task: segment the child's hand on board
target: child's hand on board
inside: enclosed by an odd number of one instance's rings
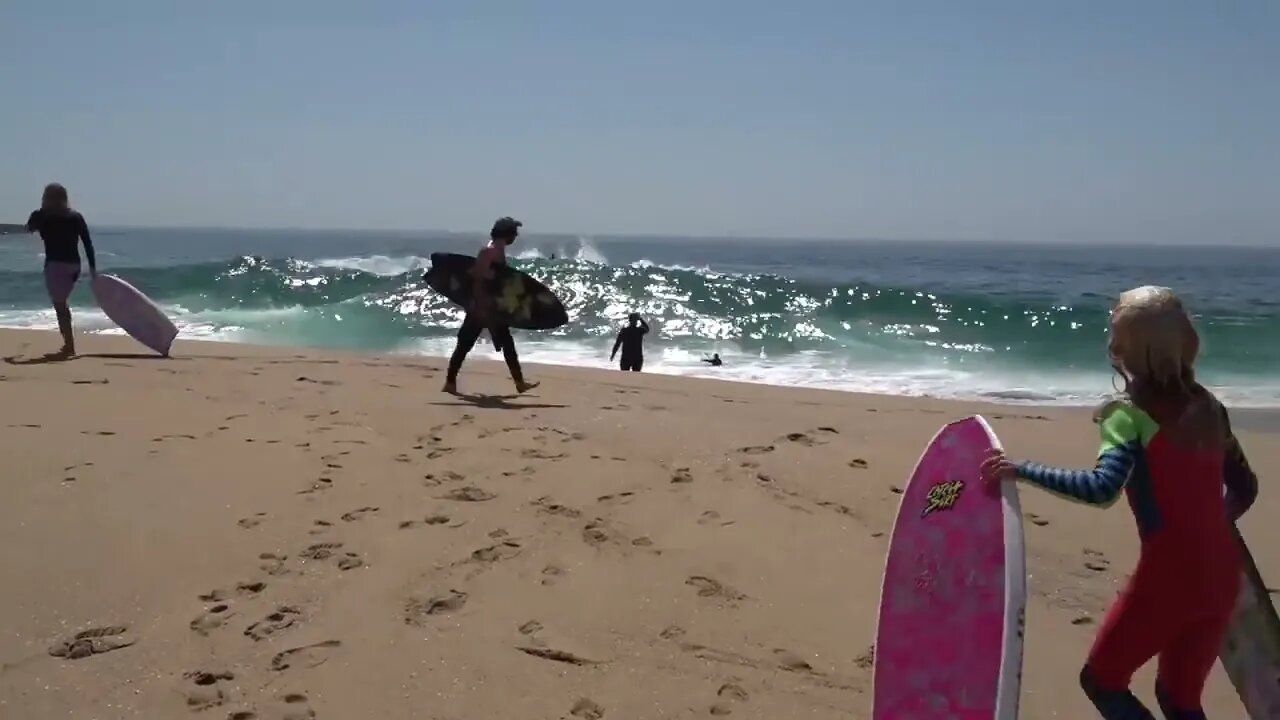
[[[994,449],[981,465],[981,472],[983,481],[988,484],[994,484],[1004,481],[1016,481],[1016,465],[1005,457],[1004,452]]]

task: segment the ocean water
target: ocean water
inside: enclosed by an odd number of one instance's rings
[[[1047,246],[1016,244],[589,238],[566,236],[525,236],[511,249],[512,264],[546,282],[564,301],[572,321],[554,332],[517,331],[518,347],[526,361],[611,368],[608,357],[617,327],[632,310],[644,314],[653,328],[646,347],[646,371],[883,393],[1060,404],[1092,404],[1113,389],[1104,351],[1109,303],[1122,289],[1147,283],[1175,287],[1193,309],[1203,338],[1200,377],[1234,405],[1280,408],[1280,249]],[[125,277],[168,309],[185,338],[447,356],[461,312],[420,282],[431,251],[475,252],[483,241],[480,234],[152,229],[98,229],[95,234],[100,269]],[[0,326],[56,328],[43,286],[39,240],[25,235],[0,237]],[[73,297],[78,330],[116,332],[82,283]],[[717,351],[726,365],[713,369],[698,360]],[[498,357],[482,342],[475,356]]]

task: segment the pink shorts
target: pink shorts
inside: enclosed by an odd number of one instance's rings
[[[81,268],[79,264],[60,262],[47,262],[44,267],[44,274],[47,291],[53,303],[66,303],[80,274]]]

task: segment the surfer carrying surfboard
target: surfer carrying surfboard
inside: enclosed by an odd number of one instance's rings
[[[1111,364],[1124,380],[1123,399],[1106,404],[1096,415],[1103,443],[1094,470],[1071,470],[1009,460],[997,451],[982,465],[987,482],[1022,480],[1079,502],[1107,507],[1125,493],[1136,520],[1141,544],[1137,567],[1101,626],[1079,679],[1086,694],[1106,720],[1148,720],[1154,717],[1128,689],[1135,671],[1158,654],[1156,697],[1168,720],[1204,720],[1201,693],[1219,652],[1234,609],[1241,582],[1242,557],[1232,524],[1255,502],[1258,483],[1233,432],[1225,407],[1193,377],[1200,340],[1179,299],[1167,288],[1146,286],[1124,292],[1112,312],[1108,350]]]
[[[516,241],[522,223],[510,217],[503,217],[494,222],[490,235],[490,242],[479,253],[470,273],[473,281],[472,301],[457,335],[456,345],[449,361],[444,392],[456,394],[457,375],[466,356],[474,346],[483,330],[488,330],[496,348],[501,350],[518,393],[523,393],[536,387],[538,383],[525,382],[510,327],[498,320],[496,308],[495,267],[507,264],[506,248]]]
[[[96,276],[96,257],[87,224],[82,215],[70,207],[68,192],[62,184],[51,183],[44,188],[40,209],[31,212],[26,225],[28,232],[39,233],[44,245],[45,262],[43,271],[47,291],[54,309],[64,346],[53,356],[70,358],[76,354],[71,314],[69,307],[69,297],[81,272],[79,245],[82,241],[91,276]]]

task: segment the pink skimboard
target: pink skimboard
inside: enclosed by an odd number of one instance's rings
[[[873,682],[873,720],[1015,720],[1018,710],[1026,597],[1022,519],[1015,484],[985,487],[980,476],[981,461],[1000,444],[983,418],[976,415],[944,426],[927,446],[903,492],[888,551],[880,601]]]

